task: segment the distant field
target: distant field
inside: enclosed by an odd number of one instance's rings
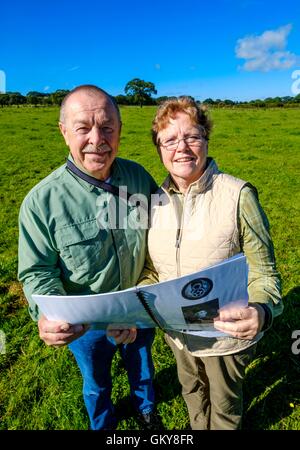
[[[0,354],[0,429],[87,429],[88,422],[81,394],[81,375],[67,349],[53,349],[46,347],[38,337],[36,326],[29,318],[21,288],[16,279],[17,265],[18,211],[22,200],[31,187],[66,160],[67,150],[57,127],[58,108],[0,108],[1,187],[0,240],[0,329],[6,334],[6,354]],[[281,109],[255,110],[219,109],[211,111],[214,127],[209,146],[209,154],[214,156],[220,168],[255,185],[259,191],[260,199],[270,221],[279,270],[282,276],[285,310],[259,345],[257,355],[247,372],[244,401],[245,405],[244,429],[262,429],[300,430],[300,357],[292,353],[292,331],[300,328],[300,263],[299,236],[300,177],[299,164],[300,134],[299,121],[300,109],[286,110]],[[158,409],[165,429],[185,429],[188,425],[187,411],[181,396],[173,356],[164,342],[162,333],[158,331],[153,350],[156,372],[156,385]],[[160,184],[165,175],[150,137],[150,128],[156,107],[123,107],[121,111],[123,120],[123,130],[119,155],[131,159],[144,165]],[[129,405],[129,391],[124,368],[117,356],[113,363],[114,388],[113,397],[120,418],[119,429],[139,429]]]

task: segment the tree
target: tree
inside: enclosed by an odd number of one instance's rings
[[[293,101],[296,103],[300,103],[300,94],[299,94],[297,95],[293,98]]]
[[[7,94],[9,97],[9,105],[20,105],[26,103],[26,97],[25,97],[21,94],[18,92],[7,92]]]
[[[127,83],[125,87],[125,92],[128,96],[133,98],[133,103],[139,104],[141,108],[144,104],[153,104],[153,99],[151,98],[151,94],[157,94],[155,86],[152,82],[147,82],[141,79],[135,78]]]
[[[37,106],[39,104],[40,98],[38,95],[32,94],[27,94],[27,103],[32,105]]]
[[[9,96],[7,94],[1,93],[0,94],[0,105],[1,107],[6,106],[10,105],[9,104]]]
[[[161,96],[161,97],[156,98],[156,102],[159,106],[160,103],[162,103],[172,97],[165,96]]]
[[[36,106],[43,103],[43,100],[46,95],[48,95],[48,94],[36,91],[29,91],[26,96],[27,102],[28,104]]]
[[[29,97],[33,96],[36,97],[44,97],[46,94],[47,96],[47,94],[36,91],[29,91],[26,96]]]
[[[127,96],[121,94],[119,95],[118,95],[114,97],[116,102],[117,102],[118,105],[127,105],[129,104],[129,100]]]
[[[59,106],[60,106],[64,98],[70,91],[68,90],[57,90],[53,93],[52,93],[50,97],[53,104]]]
[[[214,103],[215,103],[213,99],[209,98],[205,99],[203,102],[203,104],[214,105]]]

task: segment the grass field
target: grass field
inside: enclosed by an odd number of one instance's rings
[[[0,109],[1,183],[0,245],[1,249],[0,274],[0,329],[6,338],[6,353],[0,355],[0,429],[25,430],[50,429],[87,429],[88,422],[81,394],[81,375],[67,348],[55,349],[46,347],[38,337],[36,325],[29,318],[22,290],[16,279],[17,266],[18,212],[22,200],[31,187],[65,161],[67,150],[57,128],[58,109],[54,108],[23,108],[11,107]],[[257,356],[247,370],[244,400],[245,409],[244,428],[251,430],[283,429],[292,430],[300,429],[300,356],[292,353],[292,332],[300,328],[299,212],[300,196],[299,150],[300,146],[299,109],[250,110],[220,109],[211,112],[215,124],[208,151],[216,160],[221,169],[252,183],[258,188],[261,202],[269,218],[279,269],[283,280],[284,314],[276,319],[272,328],[258,346]],[[155,380],[158,409],[164,429],[185,429],[188,424],[187,410],[181,396],[173,357],[159,331],[154,342],[153,354],[156,370]],[[121,111],[124,125],[119,155],[134,160],[146,166],[159,184],[166,176],[150,139],[150,125],[156,108],[123,107]],[[129,402],[129,391],[125,371],[118,356],[114,360],[112,369],[114,378],[113,397],[120,418],[119,429],[139,429]]]

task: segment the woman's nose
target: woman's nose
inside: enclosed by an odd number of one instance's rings
[[[187,145],[185,141],[185,138],[181,138],[183,139],[178,139],[177,151],[181,151],[185,149],[186,149]]]

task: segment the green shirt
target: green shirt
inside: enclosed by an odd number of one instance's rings
[[[146,248],[146,229],[139,228],[135,229],[120,221],[125,219],[137,224],[139,217],[139,208],[130,205],[109,193],[86,182],[72,173],[63,165],[43,180],[28,193],[21,206],[19,218],[19,263],[18,276],[23,285],[31,316],[36,320],[40,314],[32,298],[32,294],[65,295],[83,295],[122,290],[134,286],[143,268]],[[125,186],[130,194],[141,193],[148,199],[157,188],[156,183],[143,167],[131,161],[116,158],[113,164],[110,183],[116,186]],[[112,223],[112,210],[115,206],[116,223]]]

